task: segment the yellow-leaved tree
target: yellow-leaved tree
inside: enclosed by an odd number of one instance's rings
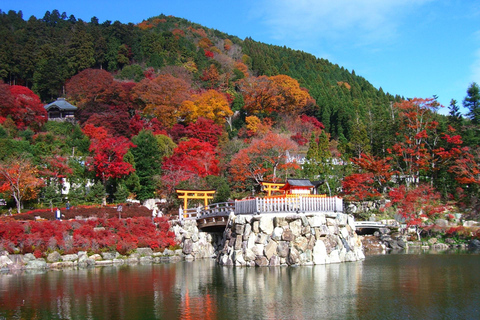
[[[229,106],[228,100],[225,95],[215,90],[209,90],[200,94],[194,95],[192,100],[183,101],[181,108],[185,122],[189,123],[194,122],[200,117],[212,120],[217,124],[224,124],[227,117],[231,116],[233,113]]]

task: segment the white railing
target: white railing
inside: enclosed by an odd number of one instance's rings
[[[286,213],[323,212],[343,212],[343,199],[336,197],[294,197],[290,198],[277,197],[273,198],[259,198],[243,200],[235,200],[235,214],[250,214],[273,213]]]
[[[201,212],[200,209],[201,208],[195,208],[185,209],[179,208],[179,220],[194,220],[198,218],[196,217],[199,217]]]
[[[271,198],[258,198],[242,200],[235,200],[235,202],[214,203],[204,208],[199,207],[187,209],[179,208],[179,220],[193,220],[218,216],[228,216],[232,211],[237,215],[244,214],[279,213],[294,213],[317,212],[343,212],[343,199],[336,197],[273,197]]]

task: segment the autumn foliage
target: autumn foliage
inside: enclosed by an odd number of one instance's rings
[[[90,151],[94,153],[93,160],[90,164],[95,171],[97,176],[101,178],[104,181],[110,178],[120,178],[134,171],[132,164],[125,162],[123,157],[131,147],[134,147],[133,143],[125,137],[114,137],[108,134],[103,127],[95,127],[91,125],[86,125],[84,128],[84,132],[91,140]]]
[[[257,138],[253,139],[249,146],[239,151],[232,159],[229,165],[230,178],[237,183],[244,187],[253,181],[258,184],[262,181],[277,181],[299,167],[296,163],[288,161],[288,152],[294,152],[297,148],[296,144],[289,139],[271,132],[261,138]]]
[[[243,95],[245,103],[244,107],[248,114],[252,115],[259,114],[268,114],[274,112],[293,114],[300,114],[306,106],[310,96],[306,90],[300,87],[297,80],[285,75],[280,75],[269,77],[264,76],[256,77],[250,77],[239,81],[239,88]]]
[[[356,173],[345,177],[342,183],[343,191],[345,195],[345,199],[359,201],[368,200],[378,199],[381,195],[375,187],[374,184],[374,175],[371,173]]]
[[[127,99],[127,92],[120,82],[116,81],[111,74],[105,70],[95,69],[86,69],[73,77],[66,83],[67,96],[71,101],[81,109],[93,104],[114,104],[112,105],[123,104]]]
[[[49,250],[61,250],[65,253],[75,253],[79,251],[88,251],[94,253],[98,253],[105,250],[115,250],[123,254],[140,247],[149,247],[154,250],[159,251],[169,247],[175,245],[174,235],[169,229],[169,224],[167,218],[155,218],[154,224],[150,218],[144,217],[121,219],[117,218],[86,220],[50,221],[30,221],[26,222],[12,221],[0,223],[0,246],[11,253],[34,253],[40,257]]]
[[[0,124],[4,122],[7,116],[11,117],[13,121],[18,129],[25,129],[28,127],[38,131],[47,120],[47,113],[42,104],[39,97],[29,89],[25,87],[16,85],[11,86],[1,83],[0,84]]]
[[[434,153],[438,142],[438,136],[437,129],[439,124],[434,117],[434,112],[438,106],[437,102],[433,99],[414,99],[403,101],[395,105],[401,117],[400,130],[397,141],[389,151],[393,158],[397,163],[397,168],[402,174],[410,178],[416,183],[422,171],[432,170],[435,166],[437,160]]]
[[[20,213],[22,208],[23,201],[36,198],[39,189],[44,183],[42,179],[38,177],[38,169],[32,164],[30,160],[22,157],[19,158],[12,158],[7,161],[0,164],[0,193],[4,192],[12,196],[15,200],[17,207],[17,212]]]
[[[133,90],[132,96],[143,108],[143,113],[147,115],[152,115],[156,116],[163,126],[170,129],[178,120],[180,116],[179,111],[181,104],[190,97],[189,86],[183,79],[177,78],[169,74],[162,74],[152,80],[147,78],[138,83]]]
[[[0,86],[0,160],[4,166],[10,156],[25,153],[31,160],[28,167],[17,171],[15,163],[10,165],[9,174],[30,172],[29,181],[22,182],[23,195],[15,196],[12,188],[3,177],[0,191],[11,207],[16,196],[18,207],[28,200],[28,206],[44,206],[67,196],[60,182],[67,181],[78,187],[69,190],[79,203],[100,200],[87,193],[109,194],[109,201],[122,201],[128,196],[143,200],[158,195],[171,199],[172,191],[177,185],[196,187],[222,182],[239,198],[249,194],[261,180],[283,181],[291,177],[325,181],[318,190],[354,200],[386,199],[417,192],[420,198],[428,191],[417,190],[425,183],[442,193],[443,199],[462,204],[465,212],[478,214],[480,210],[479,146],[476,83],[468,92],[463,106],[471,112],[462,117],[454,101],[449,117],[436,113],[440,106],[436,98],[406,99],[376,89],[364,79],[345,69],[303,52],[262,44],[248,38],[243,40],[170,16],[154,17],[135,25],[67,20],[56,12],[49,13],[44,19],[23,20],[20,14],[0,13],[6,55],[2,62]],[[76,107],[75,123],[48,121],[43,105],[62,95]],[[139,137],[145,129],[149,136],[143,146]],[[405,212],[410,211],[399,202],[394,205]],[[99,186],[94,192],[87,187],[91,182]],[[49,188],[41,189],[41,178]]]
[[[198,95],[194,95],[188,100],[184,101],[181,107],[181,111],[186,123],[196,122],[199,117],[215,121],[214,122],[218,125],[225,123],[225,119],[233,114],[229,106],[228,100],[225,95],[215,90],[209,90]]]
[[[172,188],[176,186],[179,182],[197,178],[199,177],[203,178],[209,175],[219,175],[218,161],[216,157],[217,153],[213,145],[208,142],[203,141],[193,138],[186,141],[181,141],[174,150],[172,156],[165,159],[162,170],[164,171],[163,181]]]
[[[456,179],[459,183],[468,185],[471,184],[476,185],[480,185],[480,153],[477,149],[475,153],[466,152],[469,150],[464,150],[459,157],[456,159],[454,164],[450,167],[450,171],[456,175]]]
[[[389,193],[391,201],[388,205],[395,208],[398,213],[404,218],[408,225],[422,225],[425,221],[434,219],[437,216],[445,211],[446,206],[440,202],[441,196],[432,186],[425,184],[420,184],[419,186],[412,189],[407,189],[404,185],[392,189]]]

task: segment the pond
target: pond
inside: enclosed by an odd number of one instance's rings
[[[451,254],[398,254],[371,256],[360,262],[304,267],[240,268],[218,266],[213,260],[160,264],[39,272],[25,272],[21,274],[0,273],[0,319],[402,319],[406,318],[417,319],[477,318],[480,310],[480,255],[460,253]]]

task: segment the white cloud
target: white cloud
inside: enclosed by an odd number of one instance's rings
[[[380,41],[384,42],[396,36],[396,29],[400,25],[404,13],[433,0],[295,0],[265,0],[260,2],[263,19],[266,26],[272,37],[278,40],[297,40],[309,38],[313,41],[321,39],[329,40],[334,39],[338,41],[348,41],[355,45],[366,45]]]

